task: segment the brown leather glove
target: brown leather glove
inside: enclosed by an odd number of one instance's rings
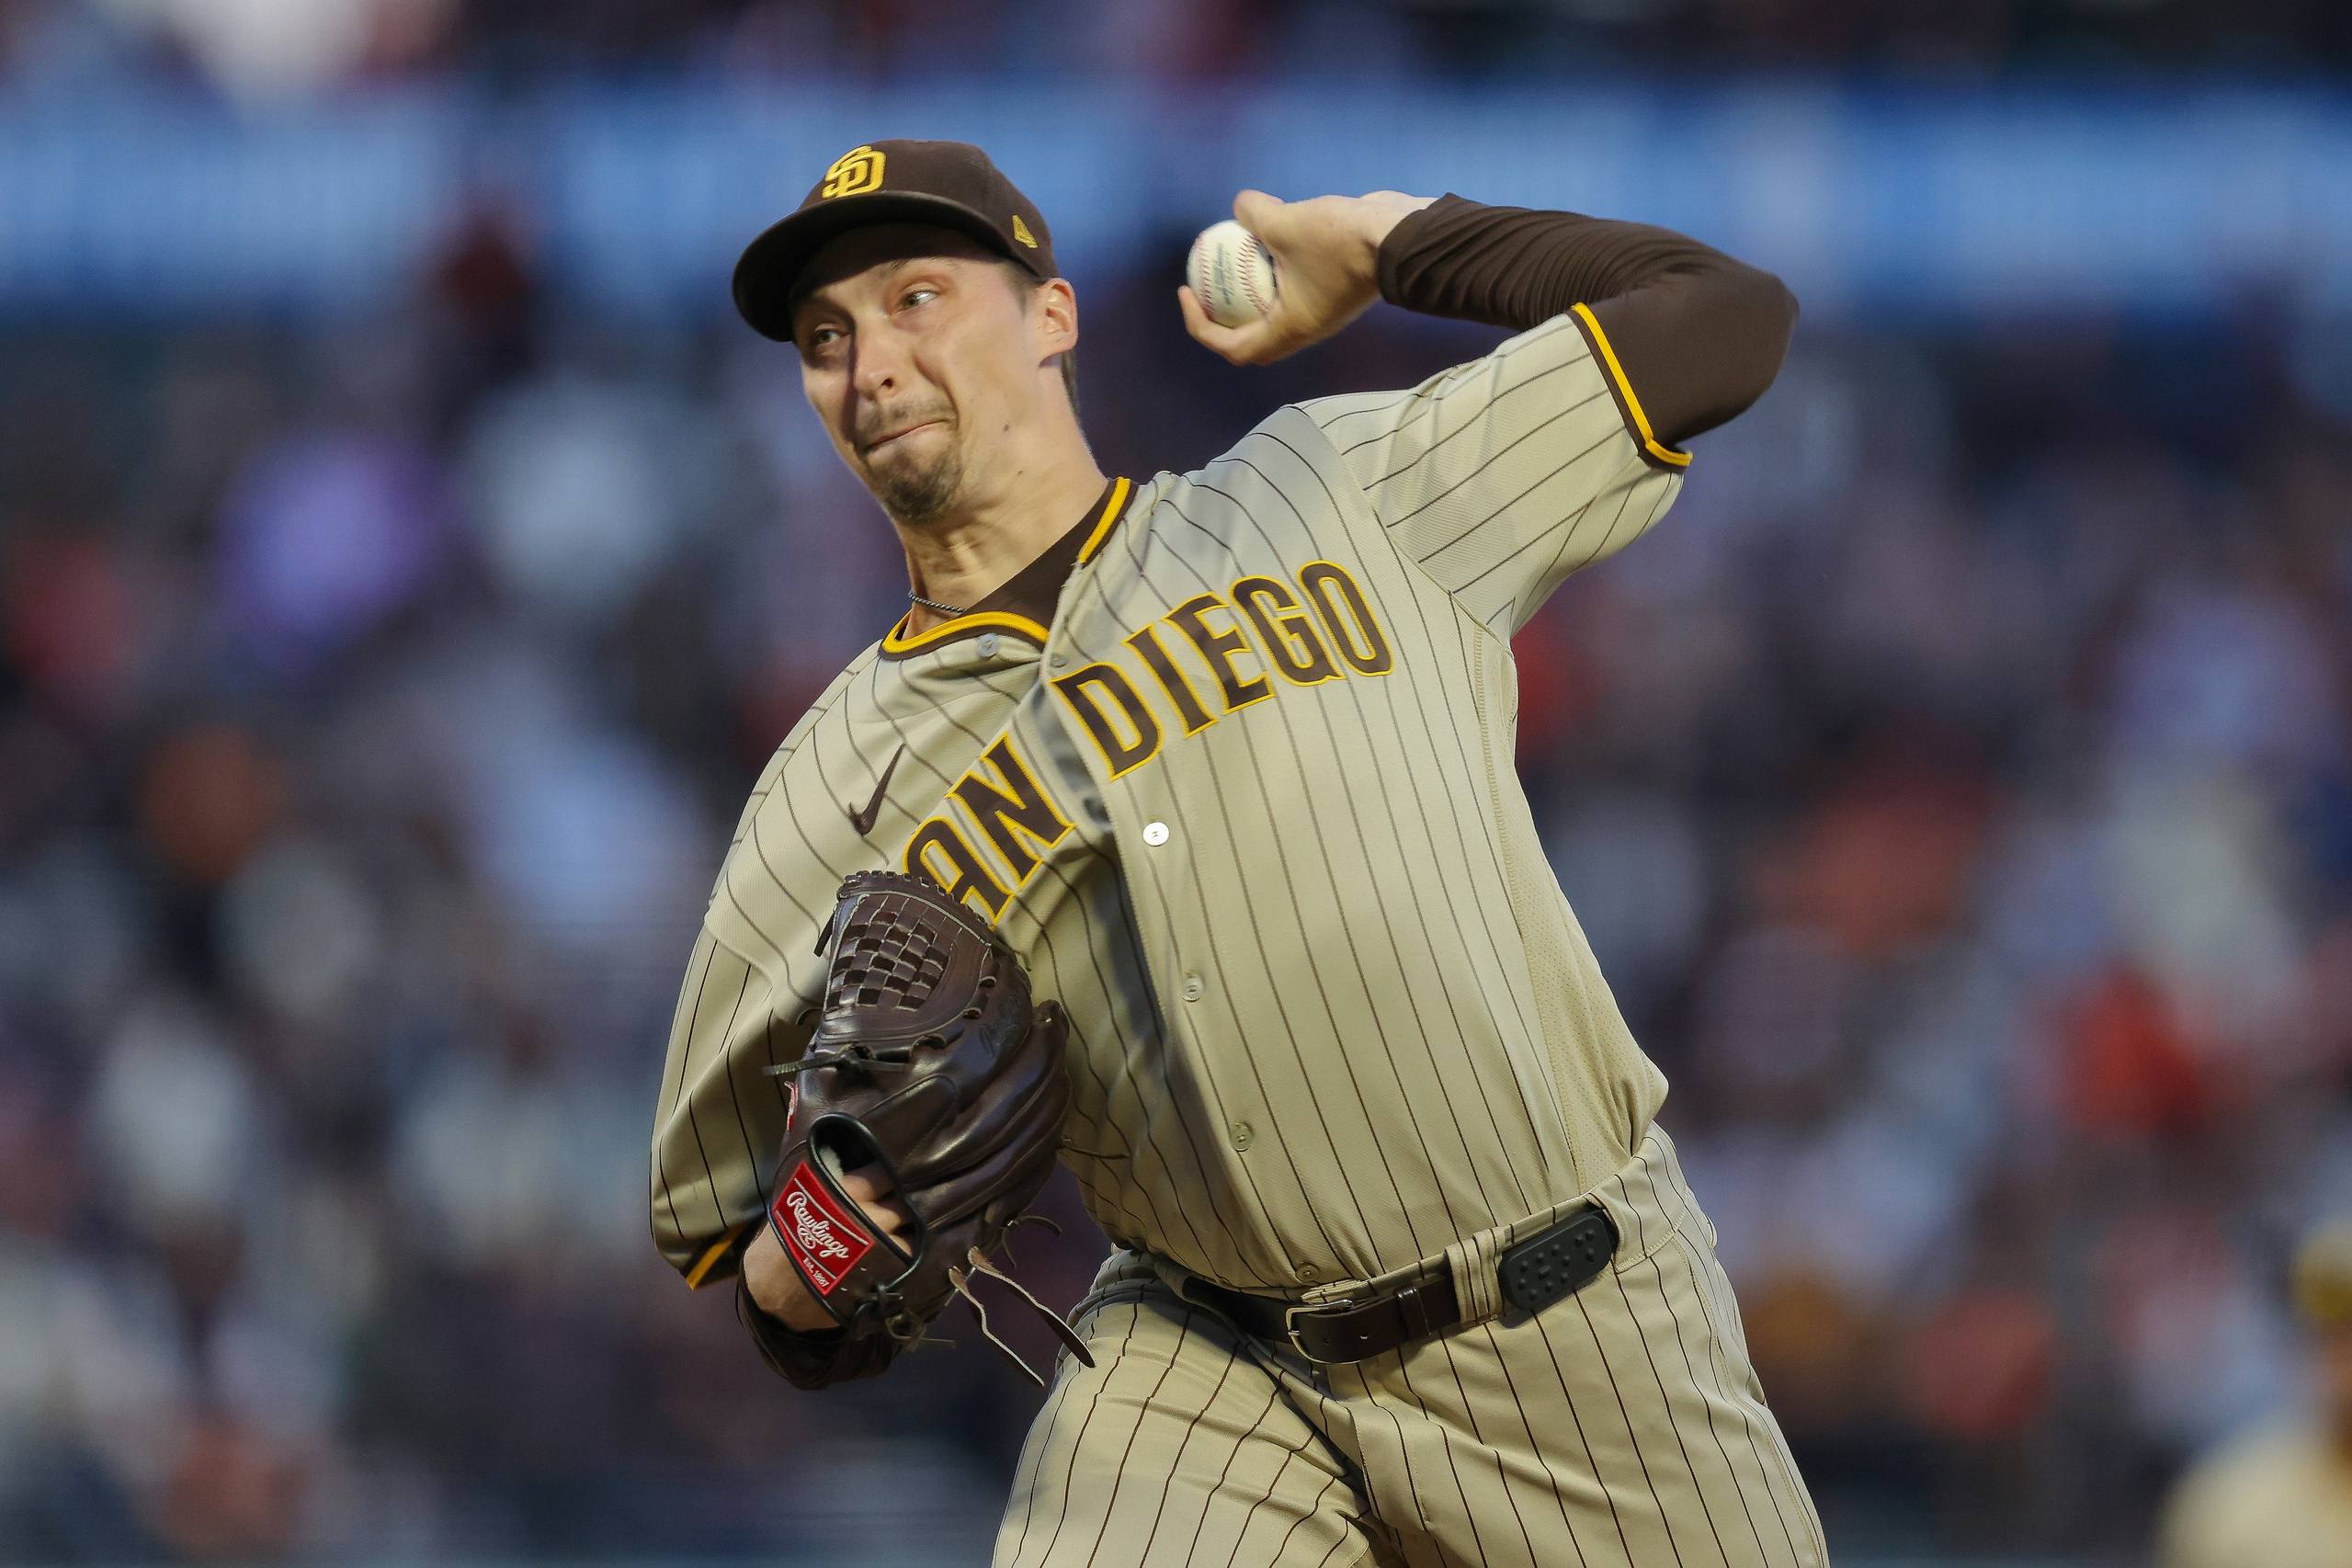
[[[854,1341],[882,1335],[899,1346],[916,1343],[953,1294],[964,1294],[999,1349],[974,1287],[983,1276],[1001,1281],[1047,1317],[1074,1353],[1092,1365],[1082,1341],[991,1260],[1009,1230],[1026,1216],[1056,1160],[1071,1092],[1064,1062],[1065,1019],[1057,1002],[1033,1006],[1027,974],[983,920],[926,879],[883,871],[848,877],[818,949],[831,954],[822,1014],[801,1061],[769,1070],[794,1078],[792,1101],[768,1220],[808,1290]],[[877,1164],[913,1217],[911,1251],[874,1226],[839,1183],[840,1174]]]

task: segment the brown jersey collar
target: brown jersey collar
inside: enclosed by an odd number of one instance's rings
[[[1027,565],[961,616],[923,633],[906,636],[903,618],[882,641],[881,653],[885,659],[902,659],[988,631],[1008,631],[1043,648],[1062,586],[1075,566],[1091,557],[1119,521],[1134,489],[1130,480],[1114,478],[1086,515]]]

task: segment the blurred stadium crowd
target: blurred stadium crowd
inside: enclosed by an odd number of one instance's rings
[[[580,320],[543,288],[520,226],[486,209],[444,247],[397,309],[336,324],[0,325],[0,1560],[788,1552],[849,1541],[953,1562],[983,1543],[1033,1396],[969,1347],[824,1397],[797,1397],[760,1368],[721,1292],[687,1293],[644,1233],[645,1142],[667,1012],[710,874],[753,773],[805,701],[903,607],[895,544],[806,415],[790,357],[731,323],[673,329]],[[1745,419],[1703,440],[1682,506],[1636,550],[1572,582],[1521,637],[1521,764],[1559,871],[1630,1018],[1676,1085],[1665,1117],[1720,1228],[1758,1366],[1842,1548],[2130,1551],[2186,1457],[2294,1398],[2301,1348],[2281,1287],[2293,1236],[2352,1197],[2352,361],[2252,307],[2228,321],[2009,320],[1880,335],[1808,325],[1783,381]],[[1982,63],[2181,51],[2342,61],[2340,7],[2051,1],[1902,7],[1565,0],[1548,5],[579,4],[488,0],[0,0],[0,66],[26,80],[85,69],[204,70],[235,91],[381,70],[647,60],[840,72],[989,60],[1053,38],[1056,69],[1148,57],[1181,73],[1309,66],[1313,39],[1417,60],[1449,36],[1587,46],[1838,62],[1891,52]],[[1339,340],[1266,372],[1227,368],[1185,340],[1171,300],[1180,234],[1160,267],[1086,283],[1080,399],[1105,468],[1134,475],[1201,463],[1281,400],[1414,381],[1494,337],[1381,310]],[[1068,1240],[1023,1268],[1074,1300],[1101,1244],[1061,1187]]]
[[[506,77],[554,70],[642,71],[649,67],[804,77],[983,70],[1187,79],[1392,70],[1470,73],[1588,70],[1616,62],[1828,67],[1865,65],[1973,73],[2013,67],[2097,70],[2191,64],[2267,72],[2352,62],[2352,17],[2328,0],[0,0],[0,51],[34,61],[39,73],[74,75],[108,63],[214,77],[234,92],[266,94],[316,82],[452,68]]]
[[[391,316],[328,330],[9,331],[0,360],[0,1556],[775,1550],[859,1505],[980,1541],[1032,1402],[991,1357],[962,1349],[864,1388],[801,1398],[760,1369],[720,1292],[689,1294],[653,1257],[643,1221],[644,1142],[665,1017],[708,877],[752,774],[801,705],[902,606],[894,542],[805,415],[790,358],[736,327],[623,335],[544,309],[525,258],[484,219]],[[2183,1456],[2290,1398],[2297,1347],[2279,1283],[2295,1230],[2352,1203],[2352,771],[2345,746],[2352,444],[2248,323],[2145,337],[2110,324],[1911,340],[1811,334],[1763,404],[1709,438],[1671,521],[1625,557],[1574,581],[1520,638],[1522,764],[1563,881],[1637,1029],[1676,1082],[1666,1118],[1718,1221],[1767,1386],[1845,1540],[2085,1548],[2131,1543]],[[1184,340],[1170,299],[1171,268],[1088,291],[1081,400],[1106,467],[1132,473],[1203,461],[1278,400],[1408,381],[1481,348],[1492,335],[1389,312],[1273,371],[1234,371]],[[875,1442],[915,1444],[928,1516],[871,1483]],[[1062,1197],[1074,1238],[1037,1267],[1074,1300],[1101,1243]]]

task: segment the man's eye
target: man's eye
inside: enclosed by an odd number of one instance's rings
[[[937,297],[937,290],[926,287],[911,290],[902,299],[902,309],[910,309],[920,305]]]
[[[841,336],[839,331],[832,326],[813,328],[807,335],[807,345],[812,351],[828,347]]]

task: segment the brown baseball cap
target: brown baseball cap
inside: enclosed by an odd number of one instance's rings
[[[767,229],[745,248],[733,273],[733,292],[739,312],[755,330],[774,341],[790,340],[790,287],[807,263],[832,239],[852,228],[893,222],[930,223],[961,232],[1045,279],[1058,276],[1049,229],[1037,207],[1012,184],[978,146],[954,142],[891,140],[859,145],[836,159],[794,213]]]

